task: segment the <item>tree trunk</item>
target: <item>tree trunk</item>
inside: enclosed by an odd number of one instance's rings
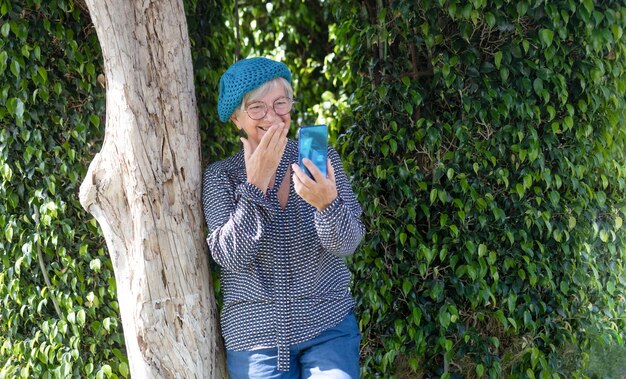
[[[107,116],[105,137],[102,149],[95,157],[80,188],[80,203],[97,219],[104,233],[116,276],[120,309],[132,378],[226,378],[224,352],[218,326],[217,311],[208,266],[208,252],[204,237],[204,223],[201,208],[201,167],[199,135],[190,46],[182,0],[86,0],[102,47],[106,79]]]

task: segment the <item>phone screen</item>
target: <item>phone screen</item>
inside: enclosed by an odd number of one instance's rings
[[[309,177],[313,177],[302,162],[303,158],[308,158],[317,166],[325,177],[327,174],[327,157],[328,135],[328,130],[327,125],[312,125],[300,127],[298,140],[299,144],[299,157],[298,164]]]

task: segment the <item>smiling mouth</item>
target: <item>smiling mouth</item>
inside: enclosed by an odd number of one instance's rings
[[[266,131],[270,128],[268,127],[266,127],[258,126],[258,128],[264,131]]]

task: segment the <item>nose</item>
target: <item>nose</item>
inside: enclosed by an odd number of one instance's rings
[[[267,107],[267,111],[264,117],[264,119],[271,120],[273,120],[277,118],[279,118],[281,117],[277,115],[273,107],[269,106],[271,107]]]

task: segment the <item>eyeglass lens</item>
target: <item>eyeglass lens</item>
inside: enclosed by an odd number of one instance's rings
[[[246,111],[251,118],[255,120],[261,119],[265,117],[268,111],[268,107],[264,102],[258,101],[250,104],[246,107]],[[285,97],[280,97],[274,101],[272,106],[276,115],[282,116],[287,114],[291,111],[293,102],[292,99]]]

